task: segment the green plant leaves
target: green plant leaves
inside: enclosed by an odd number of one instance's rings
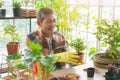
[[[26,43],[28,47],[29,46],[31,49],[32,50],[28,50],[27,53],[36,58],[36,60],[40,60],[38,59],[41,58],[42,53],[43,55],[42,47],[39,43],[29,42]]]
[[[37,1],[34,3],[36,8],[38,9],[44,7],[50,8],[54,10],[56,11],[54,12],[56,12],[58,16],[57,15],[57,20],[61,20],[61,18],[64,22],[65,20],[66,22],[68,15],[66,14],[68,10],[69,4],[67,4],[65,0],[51,0],[53,1],[49,0],[41,0]]]
[[[47,73],[52,71],[52,69],[53,71],[55,67],[54,66],[53,61],[59,59],[53,55],[51,55],[43,56],[42,45],[41,45],[38,43],[30,42],[25,43],[28,45],[26,46],[28,46],[32,49],[30,50],[25,50],[28,52],[26,53],[30,55],[30,56],[27,60],[26,58],[26,62],[33,64],[33,63],[38,61],[39,62],[44,66],[45,66],[46,71],[45,69],[46,72],[47,70]]]
[[[71,40],[71,43],[70,41],[69,45],[74,48],[77,52],[79,52],[83,51],[86,47],[84,44],[84,41],[82,39],[78,38]]]
[[[21,2],[20,2],[16,0],[12,0],[13,9],[14,8],[19,9],[21,6]]]
[[[97,28],[96,26],[96,32],[93,34],[95,34],[97,39],[101,41],[105,44],[110,47],[110,49],[113,49],[111,50],[110,51],[108,55],[109,56],[112,58],[116,58],[116,55],[120,52],[116,49],[119,47],[120,41],[120,20],[115,20],[112,22],[108,22],[110,21],[104,19],[99,22],[98,20],[96,20],[96,24]]]
[[[13,42],[21,40],[19,38],[19,32],[16,30],[14,25],[10,25],[10,23],[8,26],[4,27],[3,31],[4,29],[4,36],[9,37],[7,35],[11,36],[10,37],[10,41]]]
[[[24,62],[23,60],[22,62],[22,54],[21,53],[17,53],[19,54],[11,55],[5,56],[8,58],[6,60],[9,67],[9,72],[15,77],[17,77],[17,75],[19,72],[19,70],[24,69],[27,67],[25,63]]]
[[[7,56],[7,60],[14,60],[21,59],[22,58],[22,54],[21,53],[17,53],[19,54],[11,55]]]
[[[46,56],[46,57],[41,59],[41,63],[45,65],[47,73],[48,72],[49,72],[53,71],[55,67],[54,66],[53,61],[57,60],[58,58],[53,55],[48,55],[50,56]]]
[[[94,47],[93,47],[89,49],[89,54],[88,55],[91,60],[93,60],[93,55],[97,53],[97,49]]]

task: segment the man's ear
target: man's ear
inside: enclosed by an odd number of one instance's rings
[[[41,22],[37,20],[37,22],[36,22],[38,26],[41,26]]]

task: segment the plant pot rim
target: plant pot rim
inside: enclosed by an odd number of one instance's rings
[[[20,42],[9,42],[6,44],[20,44]]]

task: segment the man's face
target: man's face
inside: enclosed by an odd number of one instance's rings
[[[44,20],[41,22],[40,23],[41,28],[44,33],[48,35],[48,34],[52,34],[53,30],[54,31],[56,24],[56,16],[53,14],[49,14],[51,15],[46,15],[44,16]]]

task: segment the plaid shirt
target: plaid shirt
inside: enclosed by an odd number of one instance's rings
[[[66,51],[67,45],[66,46],[67,42],[62,34],[61,34],[57,32],[53,32],[52,37],[48,38],[48,41],[47,38],[42,31],[38,31],[38,30],[34,32],[29,34],[30,35],[27,35],[26,41],[31,41],[39,43],[43,46],[43,51],[44,55],[48,55],[48,54],[52,53],[56,54],[57,53]],[[61,63],[56,63],[57,66],[55,67],[60,68],[65,65],[63,63],[59,64]]]

